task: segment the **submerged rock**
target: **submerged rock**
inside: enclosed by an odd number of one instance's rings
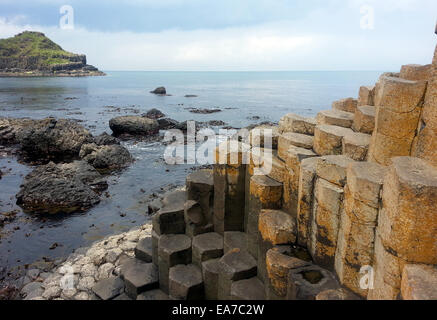
[[[150,110],[145,114],[145,117],[152,119],[158,119],[166,117],[164,116],[166,115],[159,110],[154,108]]]
[[[138,116],[121,116],[113,118],[109,121],[109,125],[115,136],[116,135],[126,134],[135,135],[150,135],[155,134],[159,132],[159,125],[157,121],[146,117]]]
[[[154,90],[149,92],[151,93],[160,95],[164,95],[166,94],[166,90],[165,87],[159,87]]]
[[[76,162],[65,164],[56,164],[52,162],[46,165],[40,166],[26,176],[17,197],[17,204],[23,208],[25,212],[54,214],[61,213],[84,212],[100,202],[100,198],[99,193],[107,188],[107,183],[97,171],[90,165],[83,161],[74,161]]]
[[[93,143],[94,144],[87,144],[82,146],[80,153],[80,158],[87,162],[95,168],[99,170],[116,170],[127,167],[133,160],[128,150],[122,146],[117,144],[99,146]]]
[[[191,108],[190,107],[189,112],[199,114],[209,114],[221,112],[223,111],[220,109],[205,109]]]
[[[17,131],[16,136],[17,140],[28,158],[32,160],[45,160],[62,161],[66,160],[77,159],[81,148],[83,144],[92,142],[93,138],[89,131],[75,121],[63,119],[46,118],[48,119],[36,121],[32,124],[30,124]]]

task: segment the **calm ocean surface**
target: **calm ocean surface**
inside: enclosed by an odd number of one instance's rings
[[[278,121],[284,114],[292,112],[305,116],[315,116],[319,111],[331,108],[332,101],[347,97],[356,97],[360,86],[374,84],[382,71],[369,72],[107,72],[107,77],[73,78],[0,78],[0,116],[40,118],[50,116],[77,119],[95,135],[105,131],[111,133],[108,122],[112,117],[145,112],[152,108],[158,108],[169,117],[179,121],[190,120],[202,121],[222,120],[229,126],[240,128],[250,124],[266,121]],[[172,184],[183,185],[191,166],[167,166],[162,158],[164,147],[159,143],[131,142],[123,143],[137,159],[133,165],[118,175],[110,177],[109,198],[104,197],[99,205],[86,213],[53,218],[28,215],[20,212],[14,222],[6,226],[0,241],[0,270],[33,262],[44,257],[54,258],[66,256],[77,247],[84,246],[109,234],[122,232],[147,221],[151,218],[145,213],[147,206],[143,203],[148,194],[159,192],[160,188]],[[24,175],[31,171],[31,167],[18,163],[15,158],[0,153],[0,168],[6,174],[0,181],[0,213],[19,209],[15,204],[15,197]],[[206,115],[189,113],[188,108],[220,108],[223,112]],[[165,86],[170,96],[156,96],[148,92],[159,86]],[[48,249],[55,243],[60,245],[54,250]],[[195,98],[184,98],[187,94],[199,96]],[[253,120],[254,115],[260,118]]]

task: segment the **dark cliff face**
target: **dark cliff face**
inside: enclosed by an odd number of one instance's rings
[[[0,40],[0,74],[4,75],[22,73],[41,73],[45,75],[54,75],[75,72],[76,75],[85,75],[88,73],[96,73],[91,75],[104,75],[94,67],[87,65],[87,60],[85,55],[80,55],[71,53],[64,50],[58,45],[45,36],[43,33],[26,31],[11,38]]]

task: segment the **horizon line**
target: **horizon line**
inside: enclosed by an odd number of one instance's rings
[[[392,70],[352,70],[354,69],[348,70],[107,70],[103,69],[100,71],[107,72],[397,72]]]

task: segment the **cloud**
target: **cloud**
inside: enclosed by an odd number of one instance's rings
[[[217,28],[167,28],[153,32],[135,31],[124,31],[106,32],[76,23],[75,30],[61,30],[56,26],[43,26],[32,23],[26,23],[26,16],[11,16],[7,18],[0,18],[0,38],[12,36],[24,30],[37,30],[43,32],[66,50],[77,53],[86,53],[89,62],[103,70],[296,70],[398,70],[401,65],[407,63],[430,63],[435,44],[433,32],[435,17],[426,8],[407,10],[414,3],[409,0],[386,0],[383,5],[372,0],[363,1],[359,0],[326,0],[330,7],[316,7],[309,12],[291,20],[277,19],[249,24],[243,24]],[[364,3],[374,4],[376,12],[376,29],[371,31],[360,30],[360,5]],[[275,4],[275,11],[287,7],[287,1],[278,0]],[[391,10],[390,3],[398,3],[397,12],[384,14],[385,10]],[[139,6],[154,5],[148,0],[138,0],[134,3]],[[180,0],[161,1],[161,5],[178,4]],[[407,24],[404,19],[413,17],[413,13],[420,17]],[[61,3],[56,0],[37,0],[40,2]],[[236,16],[243,14],[237,10]],[[420,0],[425,4],[429,0]],[[343,6],[335,7],[340,2]],[[190,0],[193,3],[200,0]],[[268,3],[259,0],[258,3]]]

